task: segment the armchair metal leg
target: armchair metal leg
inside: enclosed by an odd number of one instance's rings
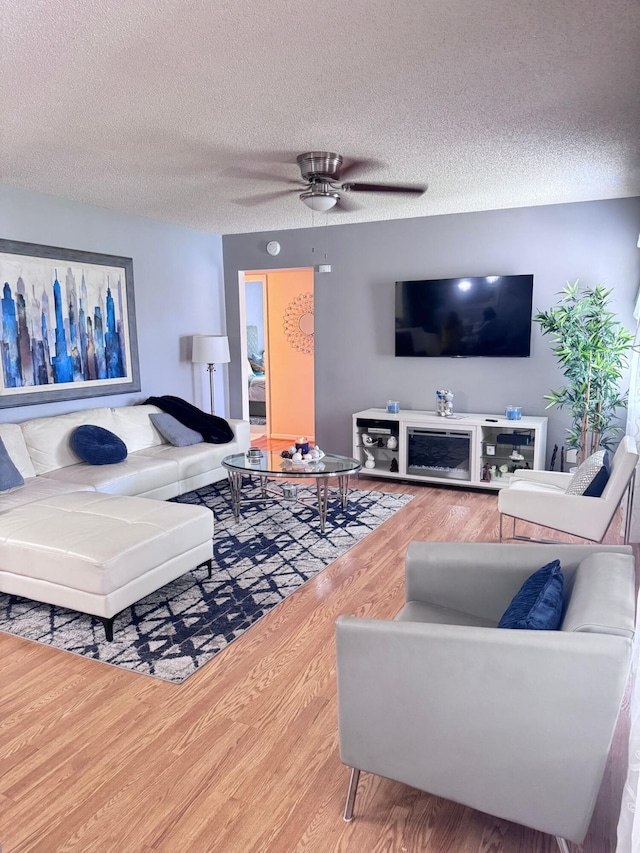
[[[633,501],[634,497],[636,472],[634,468],[634,471],[628,485],[625,517],[624,530],[624,545],[629,544],[629,541],[631,529],[633,508]]]
[[[356,795],[360,774],[360,770],[356,768],[352,768],[346,802],[343,817],[346,822],[350,822],[353,818],[353,813]]]
[[[560,851],[560,853],[570,853],[570,851],[566,840],[560,836],[556,836],[556,840]]]

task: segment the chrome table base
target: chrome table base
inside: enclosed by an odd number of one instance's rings
[[[330,476],[318,476],[312,478],[316,480],[317,504],[313,504],[299,498],[297,492],[298,484],[290,482],[284,482],[280,490],[267,485],[268,476],[259,475],[261,496],[257,498],[249,498],[243,497],[242,492],[243,472],[228,469],[228,474],[234,518],[237,523],[240,519],[240,508],[242,503],[254,503],[269,500],[275,500],[294,501],[317,511],[319,515],[321,532],[325,533],[330,490],[329,485]],[[338,485],[337,491],[343,512],[347,508],[350,474],[337,475]]]

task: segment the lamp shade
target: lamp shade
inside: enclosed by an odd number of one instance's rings
[[[227,363],[230,362],[230,354],[228,340],[227,336],[211,335],[193,335],[192,356],[192,362],[198,363],[215,364]]]
[[[333,208],[339,199],[338,193],[326,193],[310,192],[299,195],[307,207],[315,211],[321,212],[325,212]]]

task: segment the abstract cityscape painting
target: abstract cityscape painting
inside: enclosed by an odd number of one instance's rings
[[[135,318],[132,259],[0,239],[0,306],[1,340],[0,408],[123,393],[140,390]]]

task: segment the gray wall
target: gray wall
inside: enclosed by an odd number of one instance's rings
[[[140,401],[151,395],[174,394],[209,409],[209,392],[205,366],[191,364],[191,337],[195,334],[215,334],[224,332],[224,298],[221,236],[131,216],[0,185],[0,236],[7,239],[129,257],[133,262],[140,370],[142,391],[138,394],[104,396],[67,402],[0,409],[0,422],[15,421],[103,405],[116,406]],[[223,413],[226,371],[222,365],[216,373],[216,404],[219,415]]]
[[[585,286],[603,282],[615,290],[614,309],[627,328],[633,328],[632,306],[640,280],[640,252],[636,246],[640,229],[640,199],[635,198],[346,225],[223,236],[227,325],[232,348],[231,380],[231,413],[240,413],[238,271],[332,264],[332,273],[315,275],[315,332],[316,436],[320,445],[335,452],[350,453],[351,412],[371,406],[383,406],[388,398],[399,400],[402,408],[434,410],[435,390],[446,386],[455,392],[454,407],[458,412],[501,413],[507,404],[522,405],[524,414],[549,416],[548,445],[563,444],[568,417],[563,411],[545,410],[544,394],[563,383],[549,344],[534,323],[530,359],[394,358],[394,284],[395,280],[499,274],[534,274],[534,311],[550,307],[566,281],[580,280]],[[275,238],[283,245],[276,259],[266,254],[266,243]]]

